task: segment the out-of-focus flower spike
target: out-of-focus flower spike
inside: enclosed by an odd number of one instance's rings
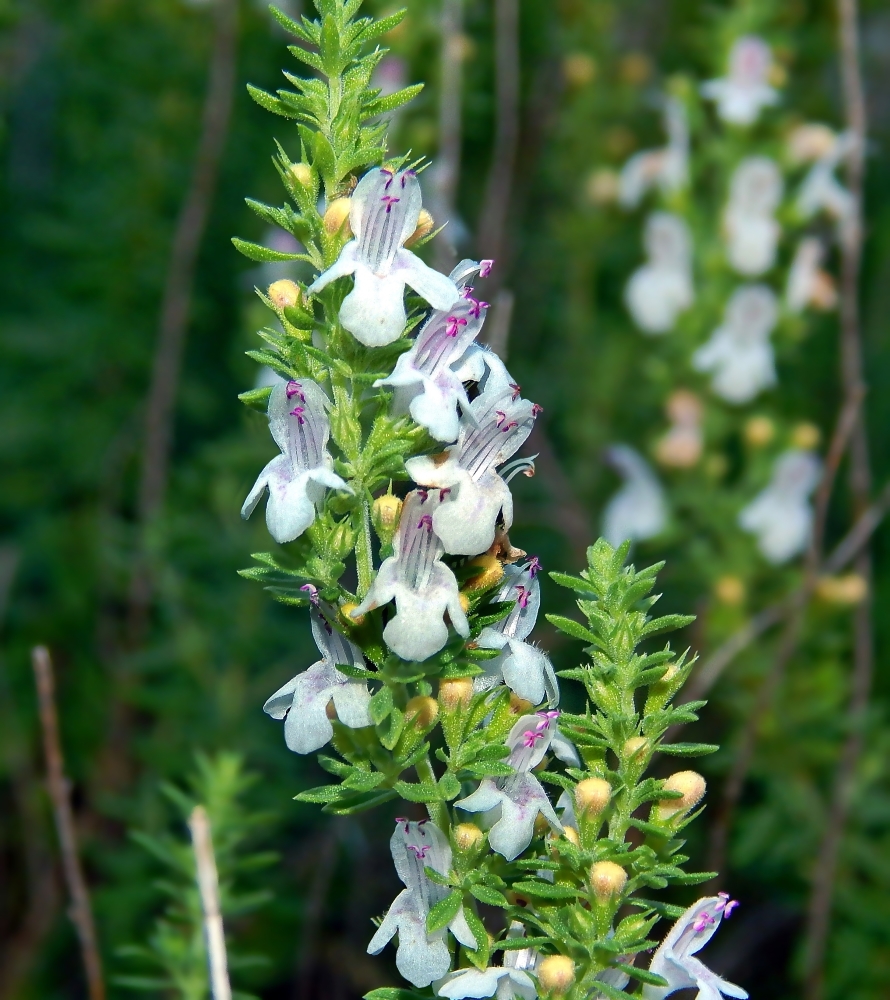
[[[727,77],[711,80],[701,86],[702,95],[716,102],[718,114],[723,121],[739,125],[751,125],[756,121],[764,107],[776,104],[779,98],[778,92],[768,84],[772,64],[772,55],[769,45],[760,37],[749,35],[737,39],[730,52]]]

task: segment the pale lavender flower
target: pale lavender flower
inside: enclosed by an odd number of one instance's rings
[[[496,602],[515,602],[513,609],[506,617],[482,630],[476,643],[480,648],[500,650],[499,656],[485,663],[485,672],[474,679],[474,686],[477,691],[487,690],[496,684],[503,682],[520,697],[537,706],[546,700],[552,707],[559,702],[559,688],[553,667],[544,651],[525,641],[534,627],[540,606],[540,586],[536,576],[540,570],[540,562],[534,557],[523,565],[507,565],[504,569],[504,580],[491,598]]]
[[[747,1000],[748,993],[739,987],[722,979],[694,957],[712,938],[724,917],[728,917],[738,904],[723,893],[717,896],[700,899],[685,911],[671,929],[653,956],[649,971],[664,978],[667,982],[666,986],[645,985],[642,994],[643,1000],[662,1000],[679,989],[698,988],[698,1000],[720,1000],[721,995]]]
[[[390,649],[405,660],[422,661],[437,653],[448,640],[448,628],[443,618],[447,611],[454,629],[462,636],[469,635],[469,625],[461,605],[457,581],[452,571],[441,562],[442,543],[433,529],[436,512],[441,508],[440,491],[417,490],[409,493],[403,504],[397,533],[393,541],[394,554],[384,560],[365,599],[352,613],[354,617],[394,600],[397,612],[384,628],[383,637]]]
[[[831,309],[837,304],[837,292],[832,278],[821,266],[825,256],[825,246],[819,238],[814,236],[805,236],[798,244],[789,270],[785,293],[785,305],[790,312],[799,313],[810,306],[821,309]]]
[[[723,217],[729,262],[736,271],[747,276],[757,276],[771,269],[775,262],[781,227],[774,217],[783,193],[783,180],[775,160],[762,156],[744,158],[733,173],[730,184],[730,198]]]
[[[704,96],[716,101],[718,115],[724,121],[734,124],[749,125],[755,122],[764,106],[774,105],[778,100],[778,92],[767,83],[772,63],[771,48],[758,36],[743,36],[734,43],[729,56],[729,68],[727,77],[712,80],[703,84],[701,89]]]
[[[282,452],[264,467],[244,503],[241,512],[242,517],[249,518],[267,488],[269,492],[265,520],[272,536],[279,544],[294,540],[312,524],[316,515],[316,504],[322,500],[327,489],[333,488],[351,491],[347,483],[333,471],[333,460],[327,450],[330,428],[327,412],[330,402],[321,388],[310,380],[278,382],[273,386],[268,405],[269,431]]]
[[[445,835],[430,821],[415,822],[399,818],[389,844],[398,877],[406,887],[395,899],[367,947],[368,954],[378,954],[393,937],[398,934],[396,962],[399,972],[416,987],[424,987],[446,975],[450,968],[451,958],[444,928],[430,935],[426,928],[427,917],[431,908],[448,894],[449,890],[429,879],[423,868],[428,867],[441,874],[446,874],[451,870],[452,852]],[[477,944],[461,907],[447,928],[460,943],[474,950]]]
[[[338,665],[364,669],[365,664],[360,650],[331,625],[335,615],[333,609],[325,605],[310,591],[310,599],[314,601],[310,611],[312,632],[322,659],[286,683],[266,701],[262,710],[275,719],[285,719],[284,734],[288,749],[301,754],[314,752],[329,742],[333,735],[333,726],[326,712],[332,700],[338,721],[350,728],[360,728],[372,725],[368,707],[371,696],[365,681],[348,676],[338,669]]]
[[[556,724],[557,711],[546,711],[520,718],[511,730],[506,740],[510,753],[506,761],[516,772],[508,777],[482,780],[478,789],[454,804],[468,812],[491,812],[495,820],[489,831],[489,845],[509,861],[521,854],[533,839],[535,819],[540,813],[554,830],[561,832],[562,826],[544,789],[532,771],[541,761],[550,748],[559,758],[576,766],[580,764],[575,748],[559,731]]]
[[[691,306],[694,300],[691,260],[691,239],[687,225],[681,217],[666,212],[653,212],[645,222],[644,240],[648,261],[632,274],[625,291],[626,303],[637,326],[646,334],[664,334],[673,328],[680,313]]]
[[[375,386],[391,386],[396,389],[395,412],[408,411],[417,423],[427,428],[433,437],[442,442],[452,442],[457,438],[459,429],[458,406],[465,412],[470,405],[463,383],[463,373],[456,369],[480,331],[489,305],[470,296],[473,288],[467,286],[468,281],[483,268],[484,262],[463,261],[452,271],[451,278],[464,296],[449,309],[434,311],[421,329],[411,349],[400,356],[391,375],[375,382]]]
[[[608,502],[603,513],[602,526],[603,537],[615,547],[625,540],[642,541],[658,535],[664,528],[667,518],[667,507],[663,488],[652,470],[639,453],[627,445],[618,444],[610,447],[606,454],[607,461],[624,480],[623,484]]]
[[[851,192],[837,179],[835,172],[840,164],[854,152],[858,140],[851,132],[843,132],[835,140],[811,168],[802,182],[796,201],[797,212],[803,219],[808,220],[820,212],[824,212],[836,221],[841,238],[847,242],[857,235],[857,219],[856,202]]]
[[[713,373],[711,385],[714,392],[730,403],[741,404],[749,402],[762,390],[776,384],[774,357],[770,336],[778,318],[778,304],[774,292],[766,285],[758,284],[739,287],[729,299],[721,326],[716,329],[709,340],[694,353],[692,362],[697,371]]]
[[[622,169],[619,177],[618,196],[619,203],[626,208],[635,208],[650,188],[657,187],[666,194],[681,190],[688,183],[689,129],[685,108],[676,98],[668,98],[665,103],[664,123],[669,142],[664,148],[640,151],[629,158]]]
[[[355,274],[354,288],[344,299],[339,314],[341,324],[367,347],[379,347],[398,339],[405,327],[404,288],[410,286],[436,309],[448,310],[461,296],[453,281],[429,267],[403,245],[416,229],[422,203],[419,182],[412,170],[396,172],[383,168],[375,168],[364,176],[353,192],[350,213],[350,225],[355,238],[344,246],[336,262],[316,279],[307,291],[314,295],[336,278]]]
[[[811,537],[813,514],[809,498],[818,484],[821,474],[821,462],[816,455],[808,451],[793,449],[782,454],[776,461],[770,483],[739,515],[739,526],[757,537],[758,548],[770,563],[779,564],[786,562],[806,549]]]
[[[485,970],[473,969],[463,969],[450,973],[436,988],[437,995],[452,1000],[466,1000],[470,998],[495,997],[499,1000],[512,1000],[516,997],[526,1000],[533,1000],[537,995],[535,983],[529,975],[520,969],[506,965],[501,967],[489,967]]]
[[[502,516],[507,530],[512,525],[513,501],[507,482],[496,469],[510,458],[529,436],[540,408],[520,396],[519,387],[514,384],[481,392],[461,418],[457,443],[447,448],[443,456],[422,456],[406,461],[406,470],[413,480],[420,485],[447,491],[447,497],[433,515],[433,525],[447,552],[453,554],[475,555],[486,551],[493,544],[498,517]],[[522,460],[518,467],[507,470],[507,477],[530,467],[528,460]]]

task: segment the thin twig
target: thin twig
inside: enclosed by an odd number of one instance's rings
[[[439,147],[435,167],[435,180],[437,192],[437,209],[441,214],[441,222],[449,222],[453,218],[460,173],[462,140],[463,15],[463,0],[442,0],[440,20],[441,42],[441,58],[439,100]],[[456,260],[453,226],[447,226],[435,242],[435,267],[441,271],[450,271]]]
[[[226,947],[219,895],[219,881],[212,840],[210,822],[205,808],[199,804],[192,811],[188,823],[192,838],[196,867],[197,880],[201,901],[211,989],[213,1000],[231,1000],[232,992],[229,980]]]
[[[864,546],[856,557],[855,568],[866,584],[866,596],[853,613],[854,658],[850,700],[847,712],[847,734],[835,775],[825,831],[817,857],[805,931],[804,962],[805,976],[804,993],[807,1000],[822,1000],[825,983],[825,958],[840,848],[852,801],[852,788],[864,744],[864,731],[874,668],[871,583],[872,571],[870,551]],[[841,288],[840,292],[842,382],[848,393],[864,387],[859,295],[862,252],[863,224],[862,206],[867,126],[865,99],[861,74],[857,0],[838,0],[840,62],[847,127],[854,138],[847,166],[847,183],[854,207],[852,224],[842,227]],[[855,520],[867,514],[871,489],[871,469],[865,419],[861,410],[851,441],[850,483]]]
[[[55,701],[53,669],[49,653],[45,647],[39,646],[32,649],[32,664],[35,676],[47,772],[48,788],[60,844],[63,870],[71,901],[70,914],[79,940],[90,1000],[104,1000],[106,994],[89,894],[78,853],[76,833],[70,798],[70,785],[64,773],[64,760],[61,745]]]
[[[176,224],[163,292],[152,377],[146,404],[145,431],[138,499],[138,520],[144,533],[163,507],[167,487],[174,412],[184,347],[189,322],[196,265],[207,222],[229,129],[236,73],[237,11],[238,0],[215,0],[216,26],[200,135],[191,182]],[[153,587],[145,551],[136,566],[130,593],[130,646],[138,646],[144,633]]]

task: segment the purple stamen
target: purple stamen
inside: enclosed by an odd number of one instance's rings
[[[534,579],[538,573],[542,570],[542,565],[537,556],[532,556],[527,565],[526,569],[531,579]]]
[[[523,745],[529,749],[533,748],[538,740],[545,738],[543,733],[530,730],[527,730],[523,735]]]
[[[479,318],[482,309],[486,309],[489,307],[489,303],[482,301],[476,300],[468,296],[467,297],[472,304],[470,308],[470,313],[473,318]]]
[[[527,608],[531,594],[531,589],[518,584],[515,588],[517,595],[516,599],[519,607],[523,609]]]
[[[404,824],[405,829],[405,833],[409,832],[410,826],[410,820],[405,817],[396,817],[395,820],[396,824],[399,825]]]
[[[416,491],[419,497],[421,505],[422,504],[428,501],[429,495],[429,490],[424,488],[418,488]]]
[[[318,588],[310,582],[299,587],[301,591],[307,593],[310,601],[316,605],[319,603],[318,592]]]
[[[296,381],[292,380],[287,383],[286,390],[286,397],[289,401],[294,395],[299,396],[300,400],[305,403],[305,397],[303,393],[301,384]]]
[[[518,421],[510,421],[500,428],[503,433],[507,433],[514,428],[518,427]]]
[[[456,337],[460,332],[460,328],[467,325],[467,321],[456,316],[449,316],[445,322],[448,324],[445,328],[445,332],[450,337]]]
[[[521,386],[516,383],[510,383],[509,386],[513,391],[512,397],[512,401],[516,401],[520,397],[521,393]]]
[[[493,259],[488,259],[480,261],[480,277],[488,277],[492,269],[495,262]]]
[[[386,168],[381,168],[381,173],[388,176],[387,182],[385,186],[385,190],[388,190],[394,178],[394,172]]]
[[[498,417],[496,422],[496,426],[500,427],[503,422],[507,419],[505,411],[499,410],[495,410]]]
[[[428,514],[424,514],[421,518],[417,525],[417,529],[425,528],[431,531],[432,529],[432,516]]]
[[[430,849],[430,845],[419,846],[408,844],[407,849],[413,852],[418,860],[424,860],[427,854]]]
[[[446,496],[452,492],[452,488],[440,488],[439,492],[440,496],[440,502],[444,500]]]
[[[697,934],[705,930],[710,926],[715,923],[715,918],[705,910],[697,919],[693,926],[693,929]]]
[[[543,412],[543,408],[540,404],[534,403],[532,407],[532,415],[535,419],[539,414]]]
[[[394,204],[398,203],[401,199],[391,196],[385,195],[381,197],[381,201],[386,204],[386,213],[389,214]]]
[[[304,411],[305,413],[305,408],[301,406],[297,406],[288,414],[296,417],[300,425],[305,424],[305,419],[303,416]]]

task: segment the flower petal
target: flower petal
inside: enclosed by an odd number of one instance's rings
[[[396,255],[393,271],[398,274],[403,282],[411,287],[437,310],[447,310],[460,299],[461,295],[454,282],[448,277],[439,273],[427,265],[418,257],[410,251],[403,248]]]
[[[338,258],[333,265],[321,274],[307,289],[308,295],[315,295],[330,283],[338,278],[353,274],[356,268],[358,241],[352,240],[344,246]]]
[[[403,332],[406,322],[406,314],[404,304],[404,280],[397,272],[380,277],[362,264],[356,266],[354,288],[344,300],[339,313],[340,323],[361,343],[369,347],[380,347],[397,340]]]

